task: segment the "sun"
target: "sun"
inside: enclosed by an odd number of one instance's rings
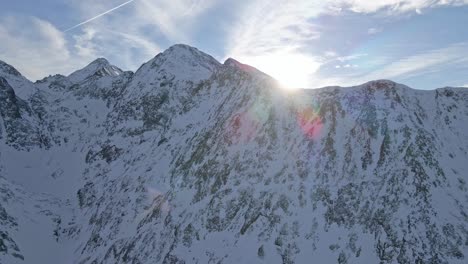
[[[303,72],[301,72],[302,68],[300,67],[293,66],[289,68],[287,67],[280,67],[277,69],[275,69],[275,73],[270,74],[276,79],[277,79],[282,88],[289,90],[293,90],[301,88],[305,88],[308,87],[308,75]]]
[[[309,56],[297,53],[274,53],[265,55],[243,58],[242,60],[246,63],[253,66],[278,80],[282,88],[289,90],[294,90],[300,88],[309,88],[311,75],[318,69],[319,63]]]

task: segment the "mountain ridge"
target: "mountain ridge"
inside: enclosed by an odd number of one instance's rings
[[[72,80],[65,76],[54,76],[35,83],[7,76],[5,86],[12,90],[0,88],[0,254],[0,261],[8,263],[276,263],[308,263],[312,258],[322,263],[465,263],[468,252],[468,190],[464,173],[468,156],[468,89],[448,88],[427,91],[414,89],[388,80],[379,80],[348,88],[330,87],[289,92],[283,89],[270,77],[235,66],[228,60],[223,64],[186,45],[177,45],[166,53],[160,53],[136,71],[117,74],[91,74],[91,78]]]
[[[187,50],[191,53],[206,58],[218,66],[225,65],[236,65],[243,70],[247,71],[258,72],[267,75],[269,75],[256,68],[247,64],[242,63],[233,58],[228,58],[222,63],[218,61],[210,55],[200,50],[195,47],[185,44],[180,43],[172,45],[162,52],[158,53],[155,57],[144,63],[134,72],[132,71],[126,71],[128,72],[135,73],[144,65],[148,63],[154,63],[154,61],[159,55],[178,54],[177,50]],[[111,64],[107,59],[103,57],[99,57],[90,62],[87,66],[77,70],[75,72],[86,69],[90,66],[96,64],[109,66],[119,71],[120,73],[123,72],[120,68],[116,66]],[[9,74],[15,75],[22,76],[20,72],[12,66],[6,62],[0,60],[0,73],[7,74],[9,71],[14,72]],[[324,87],[317,87],[297,88],[300,89],[318,89],[332,87],[338,87],[347,88],[344,86],[326,86]],[[367,84],[368,82],[379,81],[387,81],[394,82],[387,79],[376,79],[378,80],[369,81],[362,84],[356,85],[352,87],[355,87]],[[457,87],[448,86],[444,87],[432,89],[433,90],[444,88],[467,88],[465,87]],[[74,71],[67,76],[69,77]],[[45,77],[41,79],[48,78]],[[59,74],[57,75],[64,76]],[[415,89],[410,87],[408,88]]]

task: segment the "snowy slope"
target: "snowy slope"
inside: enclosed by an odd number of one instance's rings
[[[229,58],[223,65],[210,56],[190,46],[175,45],[144,64],[135,73],[122,71],[104,59],[99,59],[67,77],[55,74],[33,84],[6,63],[0,69],[0,263],[308,263],[312,260],[321,263],[466,263],[468,258],[468,190],[466,173],[468,166],[468,90],[461,88],[443,88],[431,91],[420,91],[386,80],[380,80],[349,88],[336,87],[288,92],[281,89],[272,78],[253,68]]]

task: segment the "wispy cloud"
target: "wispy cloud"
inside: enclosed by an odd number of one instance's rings
[[[165,0],[161,1],[145,0],[139,0],[124,9],[123,13],[118,16],[105,16],[91,25],[98,31],[104,28],[140,36],[140,38],[157,34],[161,34],[171,42],[190,42],[190,34],[197,18],[205,11],[217,3],[215,0]],[[94,9],[103,10],[103,14],[116,9],[115,7],[109,10],[110,6],[106,3],[101,3],[97,4],[95,0],[83,0],[76,3],[76,7],[79,11],[82,17],[89,17],[94,15]],[[95,6],[91,10],[88,6]],[[123,4],[128,4],[131,2],[127,2]]]
[[[372,13],[381,10],[385,10],[388,14],[405,12],[412,11],[419,13],[421,13],[421,10],[425,8],[431,8],[439,6],[448,5],[459,5],[468,4],[468,0],[382,0],[378,1],[360,0],[331,0],[330,3],[334,8],[347,9],[355,12],[362,13]]]
[[[382,28],[378,28],[372,27],[374,28],[369,28],[367,32],[368,32],[369,35],[373,35],[381,32],[384,30]]]
[[[373,79],[388,78],[403,77],[408,78],[416,75],[420,75],[443,69],[449,65],[468,63],[468,57],[462,56],[460,54],[468,54],[468,43],[458,43],[445,48],[432,50],[427,52],[407,57],[391,63],[386,66],[367,75],[366,74],[366,79]]]
[[[320,37],[319,29],[308,20],[319,13],[316,12],[321,9],[319,4],[310,3],[310,1],[283,1],[275,0],[271,1],[265,0],[257,0],[243,6],[240,10],[237,20],[228,33],[227,49],[228,53],[237,54],[255,54],[259,52],[266,52],[284,47],[286,42],[291,46],[301,46],[306,42]]]
[[[468,4],[468,0],[383,0],[379,1],[357,0],[338,0],[312,1],[292,0],[294,1],[264,0],[253,0],[241,7],[237,21],[228,31],[227,54],[258,54],[258,52],[269,52],[272,50],[293,46],[300,48],[309,41],[320,37],[320,26],[311,22],[311,18],[326,14],[338,14],[344,10],[348,10],[361,13],[372,13],[381,10],[385,10],[395,12],[403,12],[419,10],[432,7],[444,5],[455,5]],[[382,28],[375,27],[368,29],[368,34],[374,34],[382,32]]]
[[[337,16],[346,11],[357,13],[372,13],[379,12],[384,16],[420,11],[426,8],[431,8],[444,5],[458,5],[467,4],[468,0],[386,0],[378,1],[356,0],[300,1],[278,1],[254,0],[239,10],[239,17],[228,31],[226,56],[237,58],[245,63],[250,64],[280,79],[285,75],[295,74],[298,86],[314,86],[318,84],[326,83],[330,80],[340,81],[317,75],[317,71],[322,66],[336,59],[341,63],[331,66],[336,69],[340,68],[354,71],[347,75],[360,73],[362,76],[365,66],[362,70],[358,63],[347,62],[359,59],[354,55],[340,56],[334,52],[323,52],[319,54],[315,54],[309,49],[320,45],[320,39],[323,33],[320,24],[313,19],[324,15]],[[451,50],[441,50],[394,60],[387,61],[390,65],[382,65],[383,69],[369,73],[362,77],[362,80],[370,78],[390,78],[416,74],[428,68],[450,60],[445,59],[442,54],[449,54]],[[382,27],[375,26],[368,29],[366,34],[373,35],[383,31]],[[301,63],[296,62],[293,58],[301,58]],[[355,75],[353,80],[359,80]],[[347,46],[351,43],[342,43]],[[358,54],[362,57],[367,54]]]
[[[192,33],[195,22],[202,13],[217,3],[213,0],[182,0],[162,1],[138,0],[121,11],[118,16],[103,16],[91,24],[84,25],[79,32],[74,33],[73,38],[77,39],[77,48],[86,52],[113,59],[116,64],[135,69],[143,62],[151,58],[161,51],[161,47],[158,42],[163,39],[165,43],[175,43],[180,42],[191,44]],[[76,7],[80,12],[81,16],[88,17],[92,15],[89,6],[96,3],[92,0],[83,0],[76,3]],[[109,6],[102,4],[95,8],[101,10],[109,10]]]
[[[45,73],[65,73],[77,66],[78,59],[70,60],[71,56],[70,52],[67,47],[67,42],[64,37],[62,32],[46,21],[33,17],[9,16],[0,19],[0,38],[2,43],[0,46],[0,59],[4,60],[18,68],[24,75],[34,80],[39,78],[44,77]]]
[[[293,79],[295,83],[293,86],[306,86],[309,81],[308,77],[316,71],[320,64],[320,56],[309,55],[304,51],[309,43],[320,38],[320,33],[318,27],[309,21],[310,17],[315,15],[322,7],[314,1],[262,1],[252,1],[240,9],[237,21],[228,32],[226,56],[237,58],[245,63],[250,64],[281,80],[285,74],[288,79]],[[300,70],[296,66],[293,70],[290,65],[303,65]]]
[[[364,53],[361,53],[357,54],[353,54],[346,56],[337,57],[336,60],[340,62],[344,62],[358,59],[364,57],[368,56],[368,54]]]
[[[156,55],[162,49],[158,43],[161,37],[167,39],[165,43],[184,42],[190,44],[194,23],[204,11],[216,4],[216,0],[177,0],[153,1],[149,0],[127,1],[117,5],[113,2],[97,2],[93,0],[71,1],[70,6],[74,8],[76,16],[84,21],[63,31],[47,21],[33,17],[23,17],[13,16],[0,18],[0,38],[3,42],[0,46],[0,58],[16,66],[27,78],[38,79],[50,74],[60,73],[65,75],[84,66],[97,57],[105,57],[115,64],[124,69],[136,70],[143,62]],[[119,14],[107,15],[119,9]]]
[[[462,66],[468,64],[468,57],[460,55],[462,54],[468,54],[468,43],[457,43],[444,48],[431,50],[410,56],[404,57],[400,59],[383,63],[375,70],[365,72],[359,71],[343,73],[336,77],[322,78],[323,83],[326,85],[336,84],[337,85],[357,85],[371,80],[382,79],[393,79],[398,81],[420,76],[427,76],[431,74],[447,70],[451,67]]]

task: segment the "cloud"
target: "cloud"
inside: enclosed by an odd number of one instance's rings
[[[0,47],[0,58],[13,65],[26,76],[34,80],[44,77],[45,73],[64,73],[75,66],[72,60],[70,61],[71,55],[67,47],[67,42],[64,37],[63,33],[48,22],[34,17],[8,16],[0,19],[0,37],[2,44]]]
[[[413,11],[420,13],[422,9],[426,8],[430,8],[447,5],[452,5],[457,6],[465,4],[468,4],[468,0],[381,0],[377,1],[361,0],[331,0],[330,3],[332,7],[336,8],[347,9],[359,13],[371,13],[379,11],[384,10],[389,14],[406,12]]]
[[[105,28],[85,26],[80,33],[72,36],[74,45],[73,47],[74,55],[77,57],[93,58],[102,57],[108,58],[112,63],[127,70],[129,69],[134,70],[138,68],[142,63],[161,51],[161,48],[153,42],[139,34],[126,33]],[[86,63],[80,66],[81,67],[86,66]]]
[[[226,57],[232,57],[258,68],[275,77],[281,79],[281,74],[295,70],[298,79],[302,80],[301,86],[308,86],[331,81],[341,81],[342,79],[321,78],[317,71],[323,66],[335,60],[339,60],[330,68],[339,69],[355,69],[345,76],[358,80],[358,77],[349,75],[361,73],[366,69],[365,65],[359,67],[360,63],[356,64],[347,61],[360,59],[368,54],[354,54],[346,56],[339,56],[334,52],[321,51],[321,55],[316,55],[309,47],[320,47],[320,39],[323,34],[320,20],[314,19],[323,16],[336,17],[345,12],[364,13],[378,13],[382,16],[387,16],[409,12],[420,12],[424,9],[447,5],[457,5],[468,4],[468,0],[384,0],[378,1],[356,0],[301,1],[253,0],[238,10],[238,17],[227,31],[227,40]],[[435,66],[439,63],[450,62],[440,55],[447,51],[442,50],[408,57],[394,62],[387,66],[380,65],[383,69],[379,71],[375,71],[363,76],[359,80],[383,76],[390,78],[397,77],[407,74],[417,74],[431,66]],[[382,32],[382,27],[372,27],[366,32],[370,35]],[[298,58],[302,58],[300,64],[287,58]],[[375,58],[367,58],[371,60]]]
[[[463,84],[465,85],[461,85],[461,87],[465,87],[468,88],[468,84]]]
[[[191,43],[191,33],[196,20],[208,9],[217,3],[213,0],[185,0],[161,1],[139,0],[130,5],[131,1],[113,1],[71,0],[70,5],[75,11],[77,21],[85,21],[76,24],[63,32],[49,22],[35,17],[7,16],[0,18],[0,38],[3,42],[0,46],[0,59],[4,60],[18,68],[27,77],[34,80],[52,74],[60,73],[66,75],[86,65],[97,57],[106,57],[114,64],[125,69],[135,70],[144,62],[155,56],[161,49],[157,43],[162,37],[167,39],[169,43],[180,42]]]
[[[321,58],[304,52],[310,42],[320,38],[319,28],[309,21],[310,17],[318,14],[317,10],[322,9],[321,5],[312,1],[304,1],[299,3],[294,1],[282,1],[276,0],[270,1],[262,0],[260,1],[252,1],[240,8],[237,20],[227,32],[227,40],[226,57],[234,57],[245,63],[252,65],[279,79],[286,74],[290,80],[292,76],[296,76],[294,86],[306,86],[308,82],[308,76],[314,73],[319,67]],[[290,67],[296,65],[295,69]]]
[[[191,38],[195,23],[204,12],[217,3],[213,0],[182,0],[162,1],[138,0],[133,3],[92,21],[73,31],[68,32],[74,41],[74,46],[78,53],[84,56],[105,57],[117,65],[126,69],[135,70],[144,62],[155,56],[161,49],[160,42],[173,44],[181,42],[191,44]],[[80,18],[84,19],[105,13],[115,8],[115,3],[103,2],[96,2],[92,0],[73,1],[73,7],[78,11]],[[93,5],[93,9],[88,8]]]
[[[346,56],[337,57],[336,60],[341,61],[339,62],[344,62],[358,59],[364,57],[368,56],[369,55],[364,53],[360,53],[358,54],[353,54]]]
[[[368,32],[369,35],[373,35],[381,32],[384,30],[381,28],[369,28],[367,32]]]
[[[48,75],[60,73],[66,75],[85,66],[90,62],[98,57],[106,57],[113,63],[126,69],[135,69],[140,66],[142,62],[152,57],[161,50],[157,45],[139,34],[135,35],[98,27],[92,27],[85,25],[76,34],[65,34],[49,22],[33,17],[10,16],[0,19],[0,38],[2,42],[0,49],[0,59],[15,66],[23,75],[32,80],[40,79]]]
[[[318,29],[315,25],[308,21],[310,17],[318,14],[317,10],[321,9],[319,5],[306,1],[298,3],[287,1],[283,1],[275,0],[271,1],[263,0],[252,1],[242,7],[237,18],[237,21],[228,33],[229,41],[227,41],[227,47],[228,53],[237,54],[254,54],[258,52],[267,52],[284,47],[284,43],[290,43],[290,46],[300,46],[307,41],[320,38],[320,34]]]
[[[468,0],[382,0],[378,1],[358,0],[338,0],[314,1],[292,0],[294,1],[264,0],[251,0],[240,9],[237,21],[231,28],[228,33],[227,50],[227,55],[238,54],[256,54],[282,48],[286,45],[289,47],[292,45],[300,48],[309,41],[320,37],[320,26],[311,22],[311,18],[317,17],[324,14],[338,14],[344,10],[348,10],[359,13],[373,13],[382,10],[387,10],[387,14],[399,13],[410,11],[420,11],[421,9],[445,5],[457,5],[468,4]],[[368,29],[368,34],[375,34],[381,32],[382,28],[373,27]]]
[[[407,78],[412,76],[426,74],[436,70],[440,70],[449,65],[463,64],[468,62],[468,57],[462,56],[460,54],[468,54],[468,43],[457,43],[445,48],[437,49],[423,53],[407,57],[391,63],[381,69],[373,72],[365,77],[375,79],[386,78],[403,77]]]
[[[199,16],[218,2],[214,0],[165,0],[161,1],[143,0],[139,0],[110,14],[100,18],[87,25],[94,28],[95,30],[110,29],[115,32],[122,32],[137,36],[142,39],[149,35],[150,36],[161,34],[171,42],[182,42],[189,43],[191,33],[194,23]],[[98,14],[105,13],[110,9],[114,9],[114,5],[110,3],[97,2],[92,0],[74,1],[74,7],[78,9],[80,15],[83,19],[95,16]],[[88,7],[93,5],[93,10]]]
[[[326,51],[324,54],[325,57],[332,58],[337,56],[337,53],[334,51]]]
[[[397,60],[384,63],[375,70],[367,72],[353,72],[345,75],[341,74],[340,77],[322,78],[323,82],[329,84],[333,83],[339,85],[357,85],[371,80],[382,79],[386,79],[403,80],[419,76],[426,76],[430,74],[443,71],[453,67],[459,66],[462,67],[468,63],[468,57],[461,55],[464,54],[468,54],[468,43],[457,43],[441,49],[436,49],[405,57]],[[349,64],[348,68],[354,66]]]

